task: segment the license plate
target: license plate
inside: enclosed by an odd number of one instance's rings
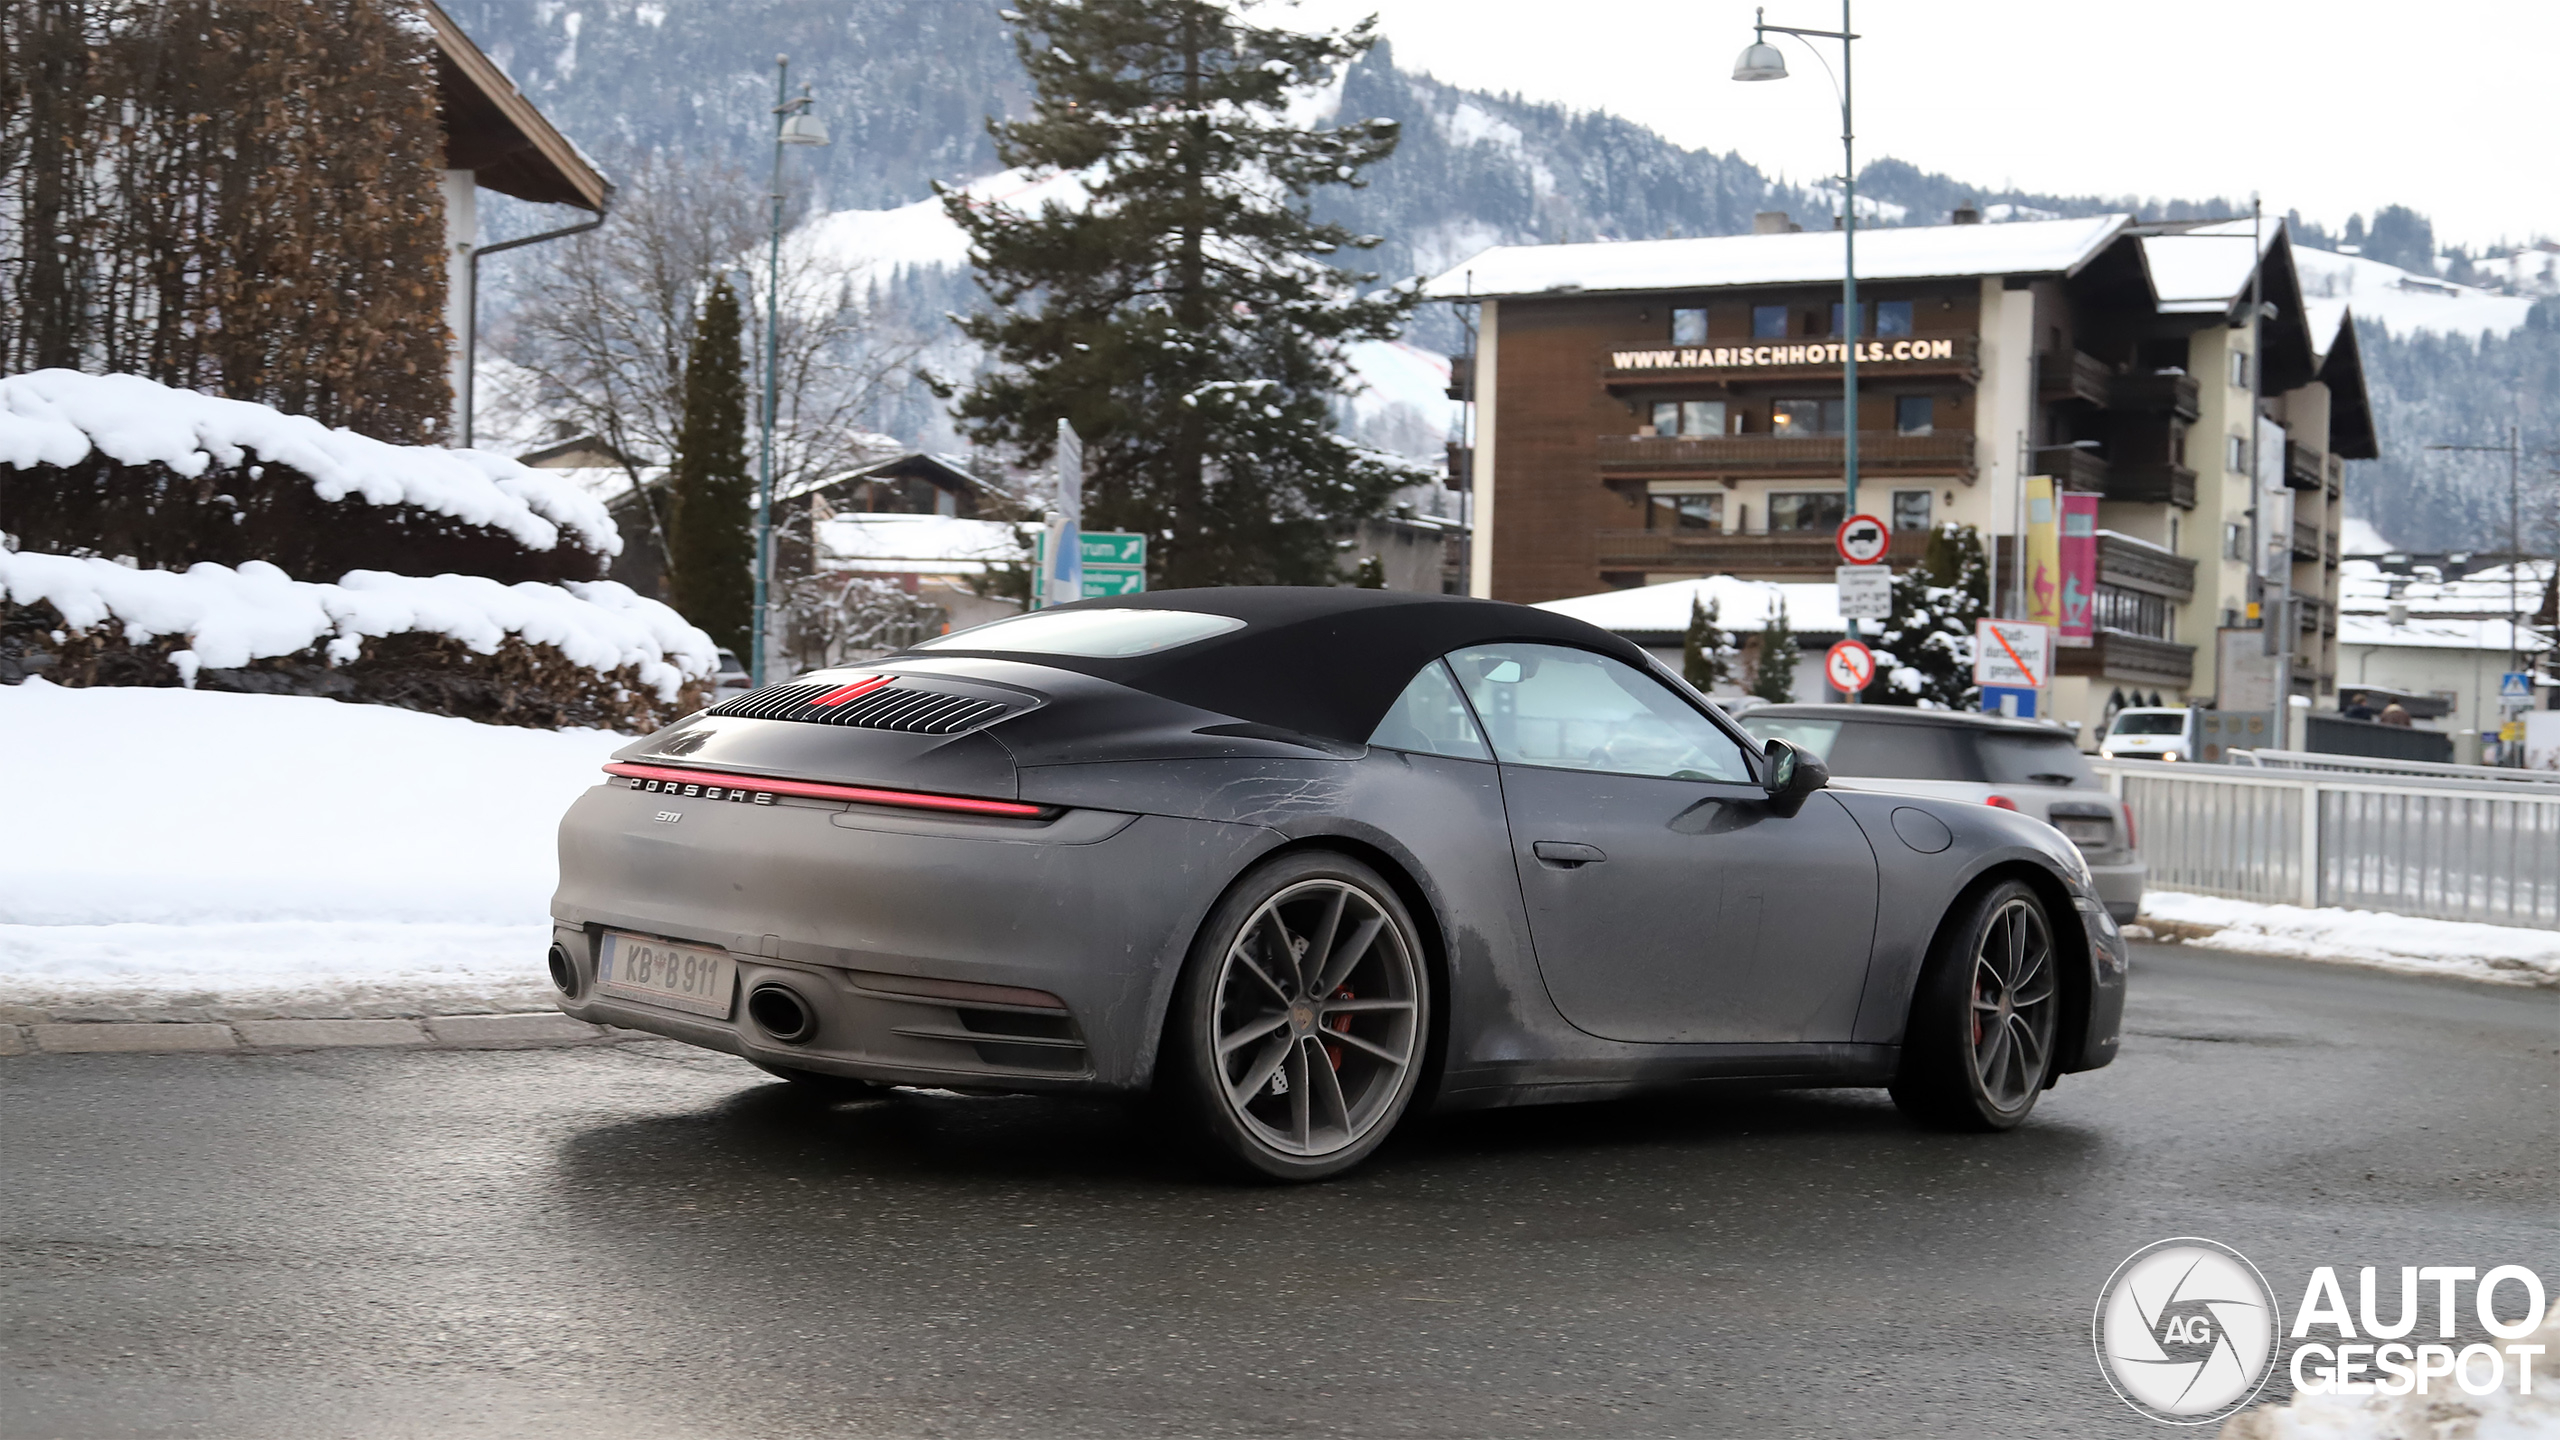
[[[2105,847],[2113,843],[2113,823],[2105,819],[2089,818],[2057,817],[2053,823],[2068,838],[2081,847]]]
[[[673,1009],[725,1019],[731,1014],[737,969],[734,959],[722,951],[617,932],[606,932],[599,961],[597,990],[604,994],[643,1001]]]

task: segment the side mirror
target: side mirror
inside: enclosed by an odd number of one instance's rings
[[[1773,738],[1766,742],[1763,782],[1773,808],[1782,815],[1793,815],[1811,793],[1826,786],[1829,779],[1827,768],[1809,752],[1792,742]]]

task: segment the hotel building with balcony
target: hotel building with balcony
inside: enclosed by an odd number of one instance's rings
[[[2271,555],[2252,527],[2256,487],[2271,482],[2291,501],[2283,545],[2291,572],[2295,693],[2333,690],[2341,461],[2377,453],[2350,317],[2316,336],[2280,225],[2253,248],[2249,225],[2146,225],[2118,216],[2015,223],[1896,227],[1859,231],[1859,508],[1892,525],[1891,564],[1916,562],[1937,522],[1971,524],[1996,548],[2000,590],[2011,590],[2027,475],[2099,497],[2094,641],[2060,653],[2051,713],[2096,727],[2111,703],[2211,699],[2231,657],[2272,649],[2255,616],[2252,559]],[[1769,580],[1829,580],[1845,506],[1842,374],[1851,327],[1841,305],[1842,234],[1768,226],[1752,236],[1490,248],[1431,282],[1428,295],[1475,307],[1475,352],[1458,358],[1452,395],[1472,403],[1468,444],[1455,454],[1473,498],[1469,593],[1530,603],[1714,574]]]

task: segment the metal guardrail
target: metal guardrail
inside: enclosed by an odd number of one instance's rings
[[[2269,903],[2366,909],[2442,919],[2560,929],[2560,787],[2441,776],[2221,765],[2094,761],[2111,790],[2132,808],[2151,885]]]
[[[2504,767],[2456,764],[2301,751],[2260,749],[2228,751],[2229,763],[2272,769],[2302,771],[2328,771],[2374,775],[2398,775],[2453,782],[2479,781],[2493,784],[2538,786],[2560,792],[2560,771],[2541,771]]]

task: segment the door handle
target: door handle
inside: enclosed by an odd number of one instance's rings
[[[1569,870],[1588,864],[1606,861],[1607,855],[1597,847],[1583,843],[1541,840],[1533,843],[1533,853],[1543,863],[1554,868]]]

